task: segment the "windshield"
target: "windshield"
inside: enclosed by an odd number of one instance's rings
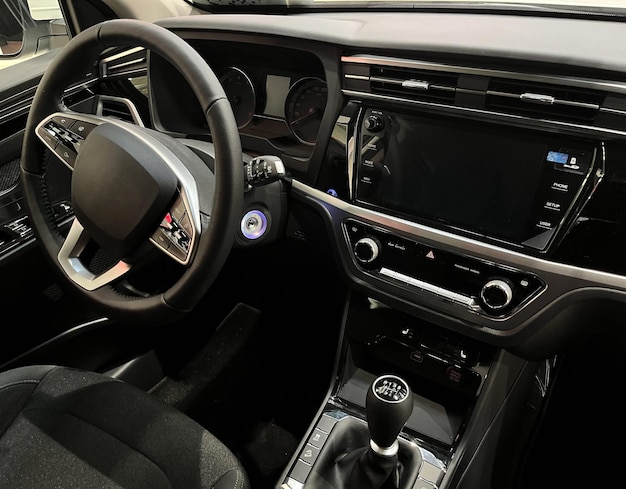
[[[345,8],[366,6],[370,9],[395,7],[402,8],[410,8],[449,7],[494,10],[535,10],[540,9],[576,12],[596,12],[604,14],[622,15],[626,14],[626,0],[496,0],[492,1],[478,0],[343,0],[241,0],[235,5],[229,0],[187,0],[192,4],[200,8],[209,10],[216,7],[229,7],[233,8],[249,6],[261,9],[265,6],[280,6],[301,8],[305,7],[320,8],[338,7]]]

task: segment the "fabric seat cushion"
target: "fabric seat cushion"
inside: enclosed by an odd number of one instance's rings
[[[30,488],[108,488],[193,489],[197,488],[242,489],[249,487],[247,477],[238,460],[225,445],[197,423],[179,411],[131,385],[96,373],[54,366],[36,366],[20,368],[0,374],[0,487],[13,489]]]

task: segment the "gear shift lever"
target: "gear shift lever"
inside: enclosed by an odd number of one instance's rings
[[[368,390],[366,397],[366,415],[371,439],[370,444],[373,451],[379,455],[388,457],[397,455],[398,449],[398,435],[411,415],[413,408],[413,398],[411,389],[405,381],[396,375],[383,375],[375,379]]]
[[[404,452],[404,459],[410,461],[410,467],[406,467],[400,460],[398,437],[413,410],[413,394],[407,382],[395,375],[388,374],[377,377],[368,388],[365,401],[367,428],[358,420],[351,421],[349,417],[338,423],[333,430],[307,482],[304,489],[317,489],[321,487],[328,489],[399,489],[402,481],[407,481],[403,487],[411,487],[418,472],[414,460]],[[406,471],[414,477],[403,478]]]

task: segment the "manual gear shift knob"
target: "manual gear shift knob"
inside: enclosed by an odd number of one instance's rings
[[[371,440],[370,445],[375,452],[381,455],[391,456],[396,454],[398,449],[398,436],[413,411],[413,397],[411,389],[407,382],[395,375],[381,375],[373,381],[366,395],[366,414]]]

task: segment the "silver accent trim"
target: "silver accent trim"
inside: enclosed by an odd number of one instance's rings
[[[399,448],[399,443],[396,439],[390,447],[381,447],[377,445],[374,441],[370,439],[370,446],[373,451],[377,454],[384,457],[391,457],[395,456],[398,452]]]
[[[110,101],[111,102],[117,102],[121,103],[127,107],[131,116],[133,120],[137,125],[141,127],[145,127],[144,123],[135,104],[129,99],[121,97],[110,96],[102,95],[97,96],[98,104],[96,111],[96,116],[107,117],[103,112],[104,106],[104,102]]]
[[[147,55],[145,54],[138,58],[134,58],[114,64],[115,62],[140,52],[148,52],[144,47],[136,47],[102,59],[100,62],[100,77],[103,79],[121,77],[129,77],[145,73],[147,70]],[[120,70],[119,72],[111,73],[114,70]],[[134,64],[138,67],[133,68]]]
[[[626,110],[622,110],[604,107],[600,107],[598,111],[613,114],[621,116],[626,116]]]
[[[504,308],[510,304],[513,298],[513,293],[511,287],[504,281],[499,279],[495,279],[490,281],[485,284],[481,290],[481,298],[488,307],[493,310],[499,310]],[[505,298],[505,302],[500,305],[493,305],[488,302],[485,296],[486,291],[490,288],[495,288],[499,290],[504,293]]]
[[[350,74],[346,74],[343,76],[347,79],[357,80],[362,81],[369,81],[370,79],[370,77],[366,75],[358,75]]]
[[[157,141],[148,138],[141,128],[132,124],[112,118],[108,118],[89,115],[69,111],[53,113],[39,123],[36,128],[36,132],[53,118],[58,116],[71,118],[76,120],[98,125],[105,123],[113,124],[131,133],[148,145],[157,153],[175,174],[179,183],[179,191],[188,211],[192,228],[192,235],[186,260],[182,261],[156,244],[157,248],[184,265],[190,262],[195,243],[201,228],[199,194],[195,179],[184,165],[169,149]],[[105,285],[117,279],[129,271],[131,266],[122,261],[103,274],[97,276],[85,268],[80,262],[79,257],[88,240],[84,235],[84,229],[75,218],[71,229],[57,256],[60,266],[75,283],[88,291],[92,291]],[[41,138],[39,139],[56,155],[53,149]],[[60,161],[64,160],[57,155]],[[68,168],[73,169],[64,162]],[[148,239],[153,242],[152,238]]]
[[[280,489],[303,489],[304,485],[304,484],[296,480],[291,477],[288,477],[287,482],[282,485]]]
[[[489,117],[505,121],[521,122],[532,124],[536,127],[538,122],[548,127],[552,127],[566,129],[580,130],[600,136],[615,136],[626,137],[626,131],[623,131],[601,127],[591,126],[550,119],[535,119],[525,116],[514,114],[497,112],[480,109],[450,105],[425,101],[408,99],[404,98],[345,89],[342,89],[342,94],[351,97],[370,100],[394,102],[423,107],[431,108],[444,109],[448,111]]]
[[[50,115],[39,123],[36,128],[37,131],[48,122],[57,116],[68,117],[81,121],[97,125],[104,123],[114,124],[132,133],[155,150],[168,165],[175,174],[181,186],[185,192],[184,194],[188,202],[188,209],[191,211],[192,223],[197,231],[201,229],[200,214],[199,194],[195,180],[189,171],[169,149],[157,141],[147,138],[145,133],[138,127],[130,123],[113,118],[108,118],[69,111],[67,112],[56,112]],[[46,145],[54,154],[54,148]],[[67,165],[69,169],[73,169]]]
[[[566,85],[575,87],[606,90],[616,93],[626,94],[626,83],[612,81],[563,76],[557,76],[479,68],[446,64],[373,55],[362,54],[364,55],[342,56],[341,61],[345,63],[368,64],[426,70],[458,73],[496,77],[561,85]]]
[[[468,238],[385,214],[356,206],[333,197],[294,179],[292,183],[292,189],[315,201],[319,202],[329,209],[331,216],[338,216],[338,211],[344,213],[348,216],[362,219],[399,232],[414,239],[431,241],[444,245],[449,248],[460,250],[465,254],[507,265],[531,271],[571,278],[577,282],[577,287],[571,288],[582,288],[601,285],[626,292],[626,276],[550,261]],[[533,298],[534,301],[550,288],[549,282],[548,287],[538,295]],[[338,237],[341,223],[337,220]],[[490,321],[501,321],[497,318],[489,318]]]
[[[404,88],[419,90],[427,90],[429,89],[431,85],[429,82],[410,79],[411,80],[405,80],[401,82],[401,86]]]
[[[378,245],[374,239],[367,237],[363,237],[356,242],[354,246],[355,247],[360,244],[369,246],[372,254],[372,257],[368,259],[363,259],[358,256],[355,251],[355,256],[357,260],[363,263],[369,263],[374,261],[378,257],[379,253],[379,249]]]
[[[553,105],[555,102],[555,97],[547,95],[526,92],[519,95],[519,99],[523,101],[545,105]]]
[[[128,272],[132,268],[130,264],[120,261],[108,270],[99,275],[95,275],[84,266],[80,260],[80,255],[84,250],[90,239],[79,222],[77,218],[74,218],[71,228],[59,252],[57,257],[59,264],[71,281],[88,291],[93,291],[119,278]]]
[[[473,312],[477,312],[481,310],[481,308],[474,298],[460,294],[427,282],[420,280],[384,267],[378,272],[384,276],[396,280],[434,294],[443,298],[464,306],[469,310]]]

